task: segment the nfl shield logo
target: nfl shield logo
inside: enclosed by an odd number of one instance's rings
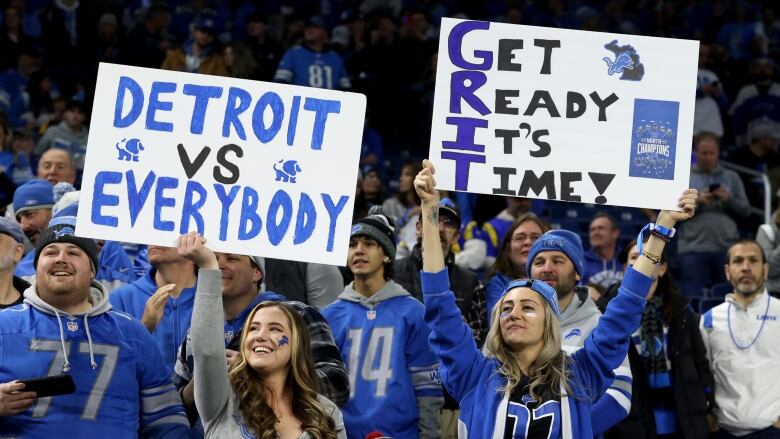
[[[374,310],[370,310],[367,312],[367,316],[368,320],[374,320],[376,317],[376,311]]]
[[[224,333],[225,341],[226,343],[230,343],[234,337],[234,333],[233,330],[229,330]]]
[[[66,325],[67,329],[72,332],[74,332],[78,331],[79,327],[77,322],[75,321],[68,321]]]

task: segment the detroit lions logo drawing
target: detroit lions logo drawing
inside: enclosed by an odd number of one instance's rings
[[[284,161],[283,159],[272,165],[276,173],[275,181],[279,181],[292,183],[296,183],[296,177],[302,170],[300,166],[296,160],[290,160]],[[277,166],[281,164],[281,168]]]
[[[119,153],[118,156],[118,160],[132,161],[137,162],[139,161],[139,157],[140,151],[145,149],[140,140],[134,138],[129,140],[123,139],[115,145]]]
[[[570,338],[582,336],[582,332],[581,329],[577,328],[573,329],[564,337],[565,340]]]
[[[612,76],[613,74],[618,73],[623,73],[624,69],[633,69],[634,64],[630,57],[627,53],[624,52],[619,54],[614,62],[608,57],[604,57],[603,60],[607,63],[608,67],[608,75]]]
[[[614,40],[604,46],[607,50],[612,51],[615,57],[614,60],[608,57],[602,57],[603,61],[607,64],[607,72],[610,77],[617,74],[621,75],[619,79],[637,81],[641,80],[644,75],[644,66],[640,61],[639,55],[633,47],[629,45],[619,46],[617,40]]]

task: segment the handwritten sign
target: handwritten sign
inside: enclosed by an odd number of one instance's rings
[[[441,189],[635,207],[672,208],[683,189],[688,188],[699,42],[451,19],[442,19],[430,155],[437,165],[437,181]]]
[[[311,88],[107,64],[100,64],[89,136],[77,229],[78,235],[95,238],[174,246],[179,235],[195,230],[204,235],[210,248],[216,251],[342,265],[346,259],[366,101],[363,95]]]

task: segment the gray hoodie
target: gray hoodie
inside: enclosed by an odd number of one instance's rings
[[[344,290],[338,297],[338,299],[358,303],[369,309],[375,308],[378,303],[395,297],[404,296],[410,296],[410,294],[399,284],[392,280],[388,280],[382,288],[369,298],[367,298],[354,290],[354,281],[345,286]]]
[[[65,347],[64,330],[61,318],[63,316],[72,319],[83,318],[85,331],[87,335],[89,348],[90,360],[92,367],[96,369],[97,365],[95,359],[91,333],[89,327],[89,318],[103,314],[111,310],[111,306],[108,300],[108,295],[101,284],[93,280],[90,286],[90,301],[92,308],[85,313],[77,315],[72,315],[61,310],[51,305],[40,298],[37,292],[35,281],[24,293],[24,302],[36,309],[44,313],[55,316],[58,322],[60,338],[65,360],[62,372],[66,373],[70,371],[69,352]]]
[[[424,397],[416,397],[419,414],[418,429],[421,439],[432,439],[441,437],[439,417],[439,412],[443,405],[443,397]],[[397,297],[406,296],[412,297],[402,286],[392,280],[388,280],[382,288],[370,297],[366,297],[357,292],[354,288],[354,281],[345,286],[344,290],[337,298],[342,300],[357,303],[369,309],[375,309],[378,303]]]

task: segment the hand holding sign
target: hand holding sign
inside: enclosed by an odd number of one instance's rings
[[[178,252],[180,256],[190,260],[198,267],[202,269],[220,269],[215,253],[205,246],[205,239],[200,235],[195,232],[191,232],[180,237],[178,245]]]
[[[416,175],[414,182],[414,186],[417,194],[420,198],[424,206],[426,205],[438,207],[439,197],[439,192],[435,189],[436,185],[436,182],[433,175],[435,174],[435,169],[432,163],[427,159],[423,161],[423,169]]]

